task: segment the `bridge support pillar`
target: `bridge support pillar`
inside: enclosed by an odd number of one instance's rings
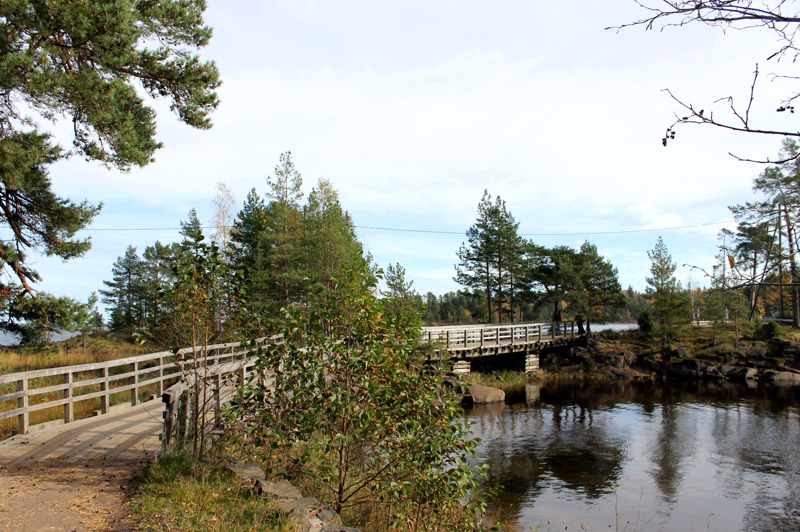
[[[538,352],[529,353],[526,353],[525,360],[525,374],[538,373],[540,369],[539,361],[540,361]]]
[[[469,360],[458,360],[454,362],[453,371],[454,374],[469,374],[471,371],[471,365]]]

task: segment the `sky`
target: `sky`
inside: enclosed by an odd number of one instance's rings
[[[603,29],[641,18],[645,13],[631,0],[562,0],[555,2],[460,0],[386,2],[379,0],[299,1],[209,0],[205,18],[215,34],[201,58],[216,60],[223,81],[213,129],[199,132],[177,121],[164,101],[151,101],[159,113],[158,138],[164,145],[149,166],[124,173],[76,158],[55,165],[50,173],[56,193],[76,201],[103,202],[102,212],[82,235],[91,237],[94,246],[85,256],[67,262],[39,256],[32,260],[43,278],[40,289],[84,300],[111,278],[112,263],[132,244],[141,253],[148,244],[178,241],[180,221],[195,207],[202,222],[210,222],[216,182],[223,182],[233,190],[239,207],[252,187],[263,194],[281,153],[290,150],[307,194],[321,176],[330,180],[357,227],[358,237],[381,267],[400,262],[417,291],[440,294],[460,288],[453,280],[456,254],[474,220],[484,190],[505,200],[523,235],[541,245],[579,245],[588,239],[618,268],[620,283],[643,292],[650,265],[647,253],[661,236],[679,267],[676,275],[685,284],[706,285],[703,274],[683,264],[711,268],[721,228],[734,228],[727,206],[753,200],[752,181],[764,167],[736,161],[729,153],[752,158],[775,157],[780,138],[730,133],[704,126],[679,126],[675,140],[663,147],[660,139],[680,108],[663,89],[722,118],[728,105],[716,99],[732,95],[736,103],[746,102],[756,63],[762,72],[751,114],[760,126],[791,128],[792,114],[775,114],[782,81],[765,75],[792,65],[765,61],[778,47],[774,35],[760,30],[726,31],[697,25],[649,32],[640,27],[611,31]],[[64,145],[72,142],[62,124],[55,127]]]

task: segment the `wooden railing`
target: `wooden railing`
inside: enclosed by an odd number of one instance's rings
[[[140,390],[152,386],[156,394],[163,395],[166,387],[177,382],[186,375],[193,348],[183,348],[176,353],[165,351],[103,362],[45,369],[0,375],[0,385],[15,383],[17,390],[0,396],[0,409],[9,402],[16,401],[16,408],[0,411],[0,420],[17,417],[17,433],[26,434],[31,430],[30,414],[37,411],[62,406],[64,411],[58,422],[69,423],[75,421],[75,405],[80,402],[100,398],[100,408],[94,412],[99,415],[110,412],[112,395],[129,392],[131,405],[138,405]],[[575,322],[560,322],[556,327],[556,323],[529,323],[465,326],[423,327],[423,340],[440,341],[448,351],[463,349],[533,343],[577,335]],[[238,371],[245,371],[253,365],[244,359],[250,346],[235,342],[199,347],[195,349],[204,360],[205,371],[217,378]],[[277,336],[257,339],[255,345],[264,345],[276,340]],[[179,398],[178,387],[171,394]]]
[[[191,439],[197,439],[201,442],[211,441],[215,430],[221,426],[222,416],[222,405],[228,402],[238,388],[246,383],[249,370],[256,366],[256,358],[243,358],[237,359],[207,367],[186,374],[177,382],[164,391],[161,399],[165,404],[163,432],[161,436],[162,452],[166,454],[177,448],[184,447]],[[273,337],[269,340],[274,340],[279,337]]]
[[[574,337],[577,333],[577,327],[575,322],[548,322],[546,323],[529,323],[486,325],[464,326],[423,327],[423,340],[441,342],[445,349],[450,350],[464,349],[522,344],[532,344],[557,338]]]
[[[208,368],[242,360],[250,347],[238,342],[182,349],[176,353],[165,351],[103,362],[45,369],[0,375],[0,385],[16,383],[16,391],[0,395],[0,406],[11,401],[17,401],[16,408],[0,412],[0,420],[17,417],[18,421],[17,433],[26,434],[30,429],[30,414],[40,410],[63,406],[63,423],[74,422],[75,405],[80,402],[100,398],[100,408],[95,413],[102,415],[110,412],[112,395],[124,392],[130,392],[130,405],[138,404],[140,390],[152,385],[158,395],[162,395],[166,384],[172,384],[184,376],[192,362],[192,352],[199,353],[203,360],[204,367]],[[256,345],[265,345],[275,337],[256,339]]]

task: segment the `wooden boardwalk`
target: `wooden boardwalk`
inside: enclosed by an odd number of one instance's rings
[[[0,468],[11,468],[31,463],[57,460],[74,465],[100,459],[110,464],[131,462],[155,456],[160,449],[159,436],[163,430],[164,405],[159,399],[139,404],[139,393],[146,385],[156,385],[159,393],[163,393],[165,383],[174,382],[182,376],[184,365],[172,353],[163,352],[101,363],[12,374],[0,375],[0,383],[16,383],[16,391],[0,396],[0,403],[12,404],[17,407],[0,413],[0,418],[18,417],[18,434],[0,442]],[[423,327],[423,340],[438,342],[438,350],[441,355],[464,362],[470,358],[517,352],[534,352],[544,347],[567,344],[578,336],[574,322],[565,322],[557,325],[550,323],[529,323],[463,326]],[[253,362],[246,359],[246,350],[237,344],[218,344],[204,349],[221,374],[244,372]],[[63,407],[63,424],[34,431],[29,423],[29,413],[49,407]],[[73,419],[74,403],[98,397],[102,399],[101,415],[77,421]],[[119,410],[110,406],[110,396],[121,392],[131,393],[130,407]],[[45,393],[61,395],[48,401],[41,401]],[[259,346],[274,340],[278,337],[258,339]],[[52,384],[52,379],[60,379],[62,384]]]
[[[108,466],[123,465],[154,458],[161,447],[159,436],[163,428],[162,414],[165,405],[159,398],[136,406],[115,410],[108,414],[14,436],[0,442],[0,468],[9,469],[38,462],[57,463],[64,466],[84,465],[90,462],[100,462]]]

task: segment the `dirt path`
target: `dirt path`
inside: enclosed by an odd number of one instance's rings
[[[63,459],[53,459],[43,462],[0,471],[0,530],[8,532],[71,531],[134,531],[128,511],[130,497],[135,487],[135,477],[138,471],[146,462],[123,467],[104,467],[101,460],[80,466],[66,465]]]
[[[157,434],[161,431],[161,411],[164,405],[159,401],[150,401],[139,406],[84,420],[0,441],[0,532],[76,531],[134,531],[129,515],[129,503],[138,472],[151,461],[160,447]]]

